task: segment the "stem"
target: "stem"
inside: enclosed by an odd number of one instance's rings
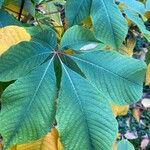
[[[24,8],[25,0],[22,0],[20,9],[18,19],[20,21],[23,9]]]

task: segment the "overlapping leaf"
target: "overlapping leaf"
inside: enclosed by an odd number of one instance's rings
[[[5,144],[5,148],[7,148],[11,145],[26,143],[30,141],[38,139],[47,134],[54,121],[55,113],[55,106],[56,86],[55,75],[53,67],[52,59],[46,63],[39,67],[34,71],[29,74],[28,76],[21,78],[20,78],[13,84],[8,87],[5,91],[2,96],[2,109],[0,115],[1,124],[0,125],[0,132],[3,136]]]
[[[96,37],[101,41],[106,44],[110,45],[115,48],[119,48],[122,43],[124,40],[127,34],[128,29],[127,24],[121,13],[118,9],[113,0],[106,0],[108,1],[102,0],[97,0],[87,1],[83,0],[73,1],[69,0],[66,4],[66,16],[68,20],[70,26],[77,24],[80,24],[86,17],[90,15],[92,20],[93,25]]]
[[[95,48],[99,43],[96,39],[92,31],[86,28],[76,25],[72,27],[66,31],[61,41],[61,45],[62,49],[68,49],[66,48],[77,50],[84,50],[84,47],[91,46],[91,49]]]
[[[71,150],[80,150],[78,149],[87,150],[110,150],[110,147],[112,147],[114,140],[116,136],[117,128],[116,120],[114,118],[109,105],[104,95],[90,84],[82,77],[67,67],[67,66],[63,65],[62,67],[63,69],[61,87],[58,99],[58,107],[57,116],[58,128],[60,135],[61,140],[64,146],[64,149]]]
[[[91,0],[68,0],[66,3],[66,7],[65,12],[66,10],[66,15],[69,27],[70,26],[74,26],[72,25],[80,24],[82,20],[83,21],[88,15],[89,17],[90,12],[91,2]]]
[[[104,43],[110,45],[117,50],[120,46],[124,40],[127,34],[128,30],[127,24],[121,13],[118,9],[113,0],[94,0],[92,1],[91,12],[91,17],[93,24],[95,34],[97,38],[98,39]]]
[[[102,51],[91,52],[84,54],[81,55],[77,57],[76,56],[72,56],[72,58],[78,65],[89,81],[91,81],[93,84],[95,86],[105,94],[105,95],[109,97],[107,98],[114,101],[114,103],[121,105],[125,104],[129,104],[134,102],[141,98],[142,94],[143,83],[145,76],[146,66],[144,62],[127,57],[122,55],[115,52],[106,51],[100,50]],[[92,74],[91,72],[92,69]]]
[[[146,3],[146,11],[150,11],[150,0],[147,0]]]
[[[120,106],[116,105],[112,105],[112,110],[115,116],[123,116],[127,114],[129,109],[129,105]]]
[[[127,140],[122,140],[118,143],[117,148],[117,150],[135,150],[133,145]]]

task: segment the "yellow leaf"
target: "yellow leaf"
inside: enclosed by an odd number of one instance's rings
[[[58,150],[64,150],[61,142],[60,141],[59,137],[58,139]]]
[[[57,35],[58,40],[60,40],[64,32],[64,27],[56,22],[54,21],[53,20],[53,25],[57,34]]]
[[[6,51],[7,49],[16,44],[17,44],[22,41],[29,41],[31,38],[30,34],[28,34],[26,30],[24,28],[16,26],[7,26],[5,27],[0,29],[0,55]]]
[[[146,79],[146,85],[150,85],[150,63],[147,68]]]
[[[76,53],[72,50],[70,49],[69,49],[68,49],[64,51],[65,54],[72,55]]]
[[[132,24],[132,22],[127,16],[126,18],[129,28]]]
[[[92,22],[90,16],[86,17],[86,18],[84,22],[84,26],[88,27],[92,27]]]
[[[135,46],[136,42],[135,39],[131,38],[129,40],[128,38],[125,45],[122,45],[121,49],[124,53],[125,54],[129,56],[132,56],[133,54],[133,50]]]
[[[13,15],[18,14],[19,14],[20,10],[20,7],[16,5],[12,4],[9,3],[9,4],[5,6],[5,9],[9,11],[9,12],[15,14]],[[22,15],[27,15],[27,11],[23,10],[22,13]]]
[[[127,114],[128,112],[129,106],[128,105],[122,106],[112,105],[112,110],[115,116],[122,116]]]
[[[5,7],[5,11],[6,9],[8,13],[12,15],[16,18],[18,18],[19,16],[20,10],[20,6],[19,6],[12,4],[8,3],[10,4],[6,4]],[[28,12],[27,11],[23,9],[21,14],[20,18],[21,16],[21,20],[25,18],[28,14]]]
[[[117,143],[116,141],[113,145],[112,150],[117,150]]]
[[[148,11],[143,15],[148,19],[150,19],[150,11]]]
[[[2,139],[0,139],[0,150],[2,150],[3,145],[2,144]]]
[[[17,145],[11,148],[10,150],[63,150],[63,148],[59,140],[59,137],[57,129],[53,128],[51,132],[46,135],[46,136],[39,140],[35,141],[31,143],[25,144]]]

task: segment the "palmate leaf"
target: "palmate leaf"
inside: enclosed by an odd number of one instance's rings
[[[21,78],[20,78],[13,84],[8,87],[4,92],[2,96],[2,104],[3,106],[1,110],[0,117],[1,122],[0,125],[0,132],[3,136],[5,144],[6,149],[11,145],[26,143],[30,141],[38,139],[47,134],[54,121],[55,113],[55,106],[56,86],[55,75],[53,65],[53,58],[46,63],[39,67],[34,71],[29,74],[28,76]]]
[[[89,81],[100,90],[107,96],[109,100],[113,100],[113,102],[119,105],[129,104],[135,102],[140,99],[142,95],[143,83],[145,76],[146,69],[146,65],[144,62],[125,56],[122,55],[114,51],[106,51],[100,50],[102,51],[91,52],[84,54],[81,55],[77,57],[76,56],[72,56],[72,58],[78,65]],[[92,69],[92,74],[91,72]]]
[[[117,50],[120,46],[124,40],[126,36],[128,31],[128,27],[126,22],[120,11],[118,9],[113,0],[94,0],[92,1],[91,12],[91,17],[93,24],[95,34],[97,38],[98,39],[104,43],[110,45]]]
[[[91,2],[91,0],[68,0],[66,3],[66,7],[65,12],[66,10],[66,16],[68,23],[69,26],[74,26],[72,25],[80,24],[82,20],[83,21],[88,15],[89,17],[90,12]]]
[[[31,42],[24,42],[12,47],[0,57],[0,72],[2,69],[0,76],[0,80],[5,81],[15,79],[19,79],[8,87],[4,92],[2,96],[2,109],[0,113],[0,118],[1,122],[0,127],[0,132],[4,138],[5,145],[5,149],[11,145],[23,143],[39,138],[47,134],[55,118],[55,109],[57,109],[56,119],[62,142],[64,146],[67,150],[77,150],[81,149],[98,150],[109,150],[114,141],[117,130],[117,126],[109,101],[114,100],[117,104],[132,103],[139,98],[142,90],[142,84],[145,74],[145,64],[141,62],[114,52],[100,50],[96,52],[73,56],[66,56],[65,52],[61,51],[55,51],[56,45],[56,37],[50,29],[50,33],[46,32],[40,32],[47,35],[46,37],[41,34],[34,35]],[[58,93],[60,79],[61,83],[59,94],[57,101],[55,97],[56,93],[56,82],[57,84],[57,91]],[[53,64],[53,57],[55,57],[54,65]],[[60,57],[60,62],[55,60],[59,60]]]
[[[62,65],[62,71],[63,69],[62,76],[61,87],[58,99],[58,109],[56,118],[58,125],[59,134],[65,150],[109,150],[112,146],[116,136],[117,130],[117,123],[111,111],[110,105],[108,103],[104,95],[90,84],[82,77],[78,74],[73,71],[63,64]]]
[[[86,46],[90,45],[92,46],[93,44],[93,48],[90,49],[92,49],[96,47],[100,42],[97,40],[96,39],[92,31],[84,27],[83,27],[76,25],[72,27],[67,30],[63,36],[62,40],[61,41],[61,48],[64,49],[68,49],[81,50]]]
[[[49,41],[53,41],[51,42],[51,46],[49,42],[48,44],[44,42],[43,35],[42,35],[44,32],[41,33],[41,36],[39,40],[38,38],[38,34],[32,41],[28,42],[22,42],[17,45],[13,46],[0,56],[0,81],[7,81],[14,80],[20,77],[25,75],[29,72],[34,68],[44,62],[46,58],[50,56],[50,54],[56,46],[56,39],[55,32],[52,30],[46,30],[47,32],[47,38],[49,38]],[[52,37],[54,38],[51,38]]]

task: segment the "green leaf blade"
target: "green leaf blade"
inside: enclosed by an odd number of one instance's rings
[[[115,139],[117,131],[117,124],[115,119],[111,111],[109,104],[105,100],[105,98],[102,93],[99,92],[83,78],[79,75],[63,65],[63,71],[61,87],[59,96],[58,101],[58,108],[57,115],[56,119],[58,123],[58,128],[60,135],[60,137],[65,149],[70,150],[80,149],[85,150],[109,150],[113,143]]]
[[[69,49],[80,50],[84,49],[84,47],[89,45],[93,45],[93,48],[90,49],[92,49],[96,47],[97,47],[97,46],[100,42],[97,40],[96,39],[92,31],[86,28],[76,25],[67,30],[63,36],[62,40],[61,41],[61,45],[62,49]]]
[[[39,32],[32,37],[32,40],[35,41],[36,41],[43,45],[43,46],[48,48],[49,47],[50,47],[50,51],[54,50],[56,48],[57,44],[57,39],[55,31],[50,28],[46,29],[42,30],[44,31]]]
[[[20,22],[17,20],[7,12],[1,9],[0,10],[0,28],[10,25],[14,25],[21,26],[22,25],[21,22]]]
[[[77,64],[81,70],[85,75],[90,82],[100,90],[108,97],[108,100],[112,100],[115,104],[121,105],[133,103],[140,99],[142,95],[143,85],[146,69],[146,65],[144,62],[128,57],[122,55],[116,52],[105,51],[101,50],[102,51],[91,52],[81,55],[77,57],[76,56],[72,56],[72,58]],[[91,72],[92,69],[92,74]]]
[[[0,81],[7,81],[14,80],[27,74],[28,73],[37,66],[41,64],[50,54],[49,49],[44,47],[40,44],[36,42],[21,42],[21,43],[15,46],[13,46],[7,51],[3,54],[1,55],[0,60]]]
[[[127,140],[124,139],[120,141],[119,142],[117,146],[117,150],[135,150],[133,145]]]
[[[124,3],[128,8],[129,9],[134,11],[142,15],[144,15],[145,9],[145,7],[143,3],[135,0],[117,0],[120,2]]]
[[[66,10],[66,16],[68,23],[68,24],[70,27],[77,24],[80,24],[82,20],[83,21],[88,15],[89,17],[90,12],[91,0],[70,0],[66,2],[66,7],[65,12]]]
[[[150,33],[146,28],[146,26],[145,26],[143,21],[136,12],[133,11],[128,9],[124,9],[125,13],[130,20],[135,24],[136,24],[147,40],[150,41]]]
[[[2,96],[2,109],[0,113],[0,118],[1,122],[0,127],[0,132],[2,135],[4,139],[5,144],[5,148],[7,148],[13,145],[17,144],[26,143],[40,138],[46,134],[47,134],[51,127],[53,123],[55,115],[55,107],[56,85],[55,76],[53,67],[52,58],[48,63],[44,64],[27,76],[23,78],[18,79],[15,83],[9,86],[5,91]]]
[[[94,29],[95,34],[97,38],[98,39],[104,43],[110,45],[117,50],[120,46],[124,40],[126,36],[128,31],[128,27],[126,22],[121,13],[118,9],[114,2],[111,0],[106,0],[108,1],[102,0],[94,0],[92,1],[91,12],[91,18],[93,23]]]

